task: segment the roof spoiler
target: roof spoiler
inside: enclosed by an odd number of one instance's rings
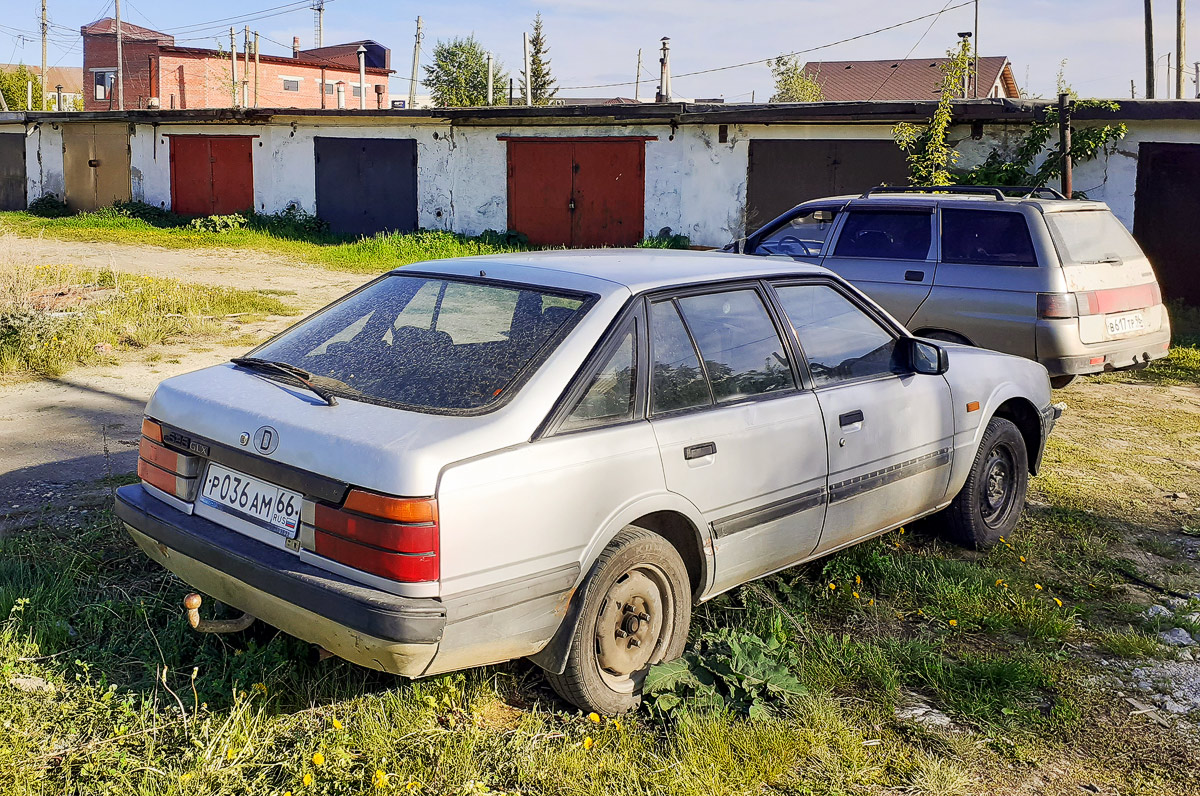
[[[1052,199],[1067,199],[1061,192],[1047,186],[964,185],[928,186],[891,186],[881,185],[869,189],[859,197],[865,199],[875,194],[894,193],[940,193],[990,196],[998,201],[1005,201],[1009,194],[1019,194],[1022,199],[1036,196]]]

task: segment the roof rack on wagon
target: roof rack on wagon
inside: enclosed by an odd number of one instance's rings
[[[1018,194],[1020,199],[1036,197],[1065,200],[1065,196],[1058,191],[1047,186],[964,185],[928,186],[893,186],[881,185],[869,189],[859,197],[864,199],[876,194],[895,193],[940,193],[990,196],[998,201],[1005,201],[1009,194]]]

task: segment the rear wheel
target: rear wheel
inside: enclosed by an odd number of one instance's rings
[[[631,525],[622,531],[602,554],[584,586],[583,603],[563,674],[546,674],[551,685],[559,695],[581,709],[606,714],[621,714],[636,709],[640,704],[642,683],[651,665],[678,657],[683,651],[690,622],[691,602],[690,583],[685,566],[676,549],[661,536]]]
[[[996,544],[1002,536],[1010,533],[1016,525],[1023,507],[1028,484],[1028,458],[1024,438],[1017,427],[1008,419],[995,417],[988,423],[966,482],[951,504],[937,516],[942,535],[953,543],[972,549],[986,549]]]

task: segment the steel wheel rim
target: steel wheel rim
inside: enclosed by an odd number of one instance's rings
[[[1011,447],[1003,442],[993,447],[989,452],[983,468],[979,486],[980,509],[983,521],[991,527],[1001,524],[1008,514],[1015,499],[1017,476],[1015,455]]]
[[[603,681],[613,690],[620,693],[632,693],[640,683],[648,667],[662,660],[668,640],[665,636],[673,626],[675,609],[669,579],[664,571],[654,565],[640,564],[629,569],[615,580],[609,588],[597,617],[594,632],[596,669]]]

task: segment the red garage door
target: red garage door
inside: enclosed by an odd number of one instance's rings
[[[232,136],[172,135],[170,139],[170,156],[172,209],[177,213],[185,215],[224,215],[253,209],[252,136]]]
[[[646,138],[508,138],[508,228],[524,233],[534,245],[563,245],[575,247],[631,246],[644,237],[645,145]]]

